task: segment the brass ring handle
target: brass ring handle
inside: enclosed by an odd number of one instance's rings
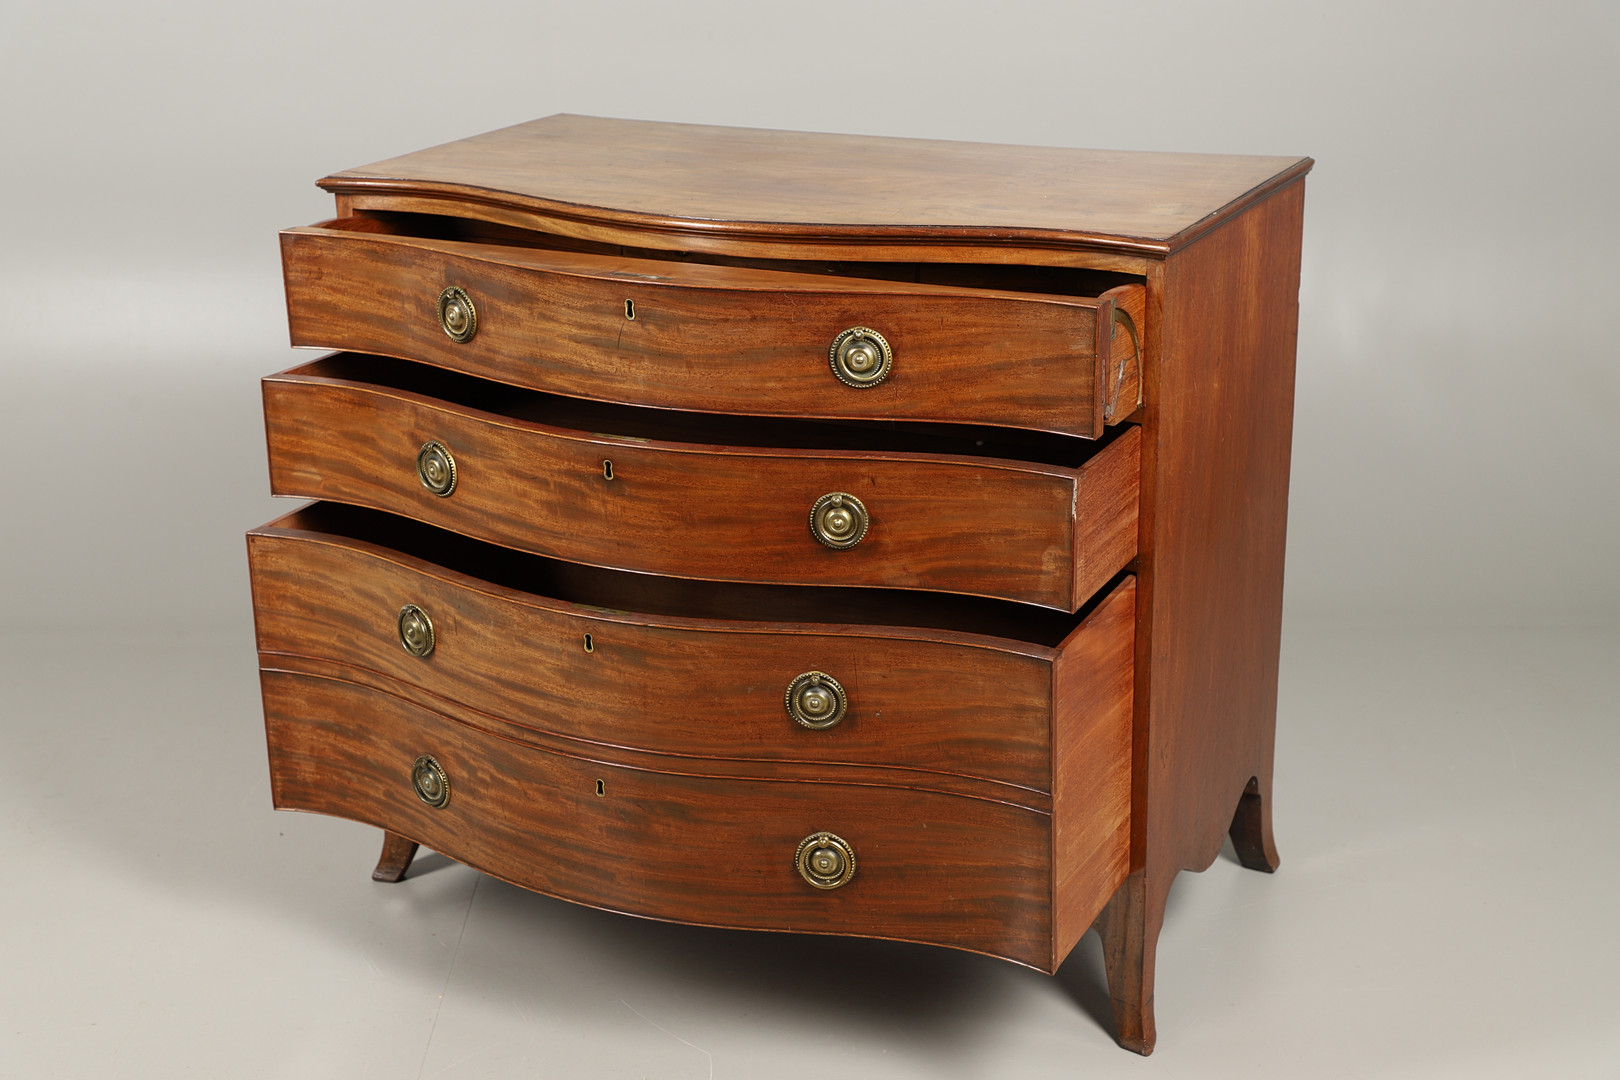
[[[882,383],[888,376],[892,367],[893,356],[891,347],[882,334],[868,327],[856,326],[843,331],[834,338],[829,350],[829,360],[833,373],[842,383],[855,388],[868,388]]]
[[[451,789],[449,777],[440,763],[430,755],[424,755],[417,758],[412,768],[412,786],[419,799],[430,807],[439,808],[445,806],[450,799]]]
[[[437,496],[447,497],[454,491],[457,481],[456,463],[448,448],[441,442],[436,440],[425,443],[420,449],[416,459],[417,473],[424,487]]]
[[[431,620],[425,611],[415,604],[406,604],[399,612],[397,625],[399,640],[406,651],[414,656],[424,658],[431,654],[435,647],[435,636]]]
[[[456,285],[444,289],[439,295],[437,311],[441,327],[450,338],[458,343],[464,343],[471,340],[477,332],[477,315],[475,306],[466,291]]]
[[[845,885],[854,875],[856,867],[855,853],[847,841],[829,832],[819,831],[803,839],[798,846],[794,860],[796,868],[805,881],[818,889],[831,890]]]
[[[859,544],[868,531],[870,519],[864,504],[854,496],[843,492],[833,492],[821,496],[811,507],[809,524],[812,537],[827,547],[840,550],[851,548]]]
[[[848,706],[847,694],[839,681],[821,671],[810,671],[799,675],[790,682],[785,695],[785,703],[788,713],[799,725],[816,730],[824,730],[836,726],[845,716]]]

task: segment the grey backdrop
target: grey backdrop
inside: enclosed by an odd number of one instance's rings
[[[311,184],[323,173],[556,111],[979,141],[1316,156],[1308,187],[1288,585],[1290,618],[1525,621],[1610,620],[1620,608],[1620,424],[1620,319],[1614,251],[1620,239],[1620,8],[1611,3],[820,3],[331,3],[105,5],[7,0],[0,46],[0,191],[4,196],[0,396],[9,462],[0,519],[0,605],[7,627],[80,627],[140,620],[151,627],[240,624],[248,608],[240,531],[269,516],[255,378],[289,363],[274,231],[323,217],[331,202]]]
[[[841,1075],[889,1078],[1178,1075],[1203,1077],[1620,1076],[1620,869],[1620,563],[1620,302],[1620,5],[1573,3],[764,3],[80,3],[0,0],[0,867],[0,1072],[31,1076],[491,1076],[826,1077],[830,1052]],[[1111,1045],[1096,942],[1088,936],[1057,980],[951,951],[661,926],[547,901],[431,857],[400,887],[368,881],[375,829],[269,810],[242,533],[282,510],[267,494],[257,378],[289,365],[275,230],[328,216],[324,173],[557,111],[714,123],[1080,146],[1310,156],[1276,791],[1282,874],[1243,872],[1230,857],[1177,882],[1159,956],[1159,1052],[1146,1064]]]

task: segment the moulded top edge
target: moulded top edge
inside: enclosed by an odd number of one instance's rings
[[[785,243],[951,243],[1095,248],[1152,256],[1170,252],[1311,169],[1312,159],[1070,149],[809,133],[598,118],[560,114],[329,175],[319,185],[337,194],[392,194],[510,209],[547,218],[645,230]]]

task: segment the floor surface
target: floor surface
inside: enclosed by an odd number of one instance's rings
[[[8,769],[0,790],[0,853],[9,878],[0,893],[0,1077],[411,1078],[415,1077],[798,1078],[1289,1077],[1620,1077],[1620,704],[1620,631],[1286,629],[1275,793],[1282,868],[1274,877],[1242,870],[1228,852],[1206,872],[1177,880],[1159,949],[1157,1053],[1145,1060],[1116,1048],[1106,1027],[1099,947],[1089,935],[1055,980],[999,961],[925,947],[684,928],[592,911],[524,892],[427,853],[402,885],[370,882],[381,834],[359,824],[270,810],[250,629],[204,637],[76,636],[0,637],[0,726]]]

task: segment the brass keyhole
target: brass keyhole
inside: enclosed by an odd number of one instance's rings
[[[605,797],[605,781],[601,779],[596,779],[595,792],[598,797]]]
[[[594,642],[592,634],[586,632],[583,636],[583,647],[585,652],[590,653],[594,652]]]
[[[611,460],[604,459],[602,464],[604,479],[611,481],[615,479],[614,468]]]
[[[634,302],[632,299],[626,299],[624,303],[624,310],[626,319],[633,321],[636,317]]]

